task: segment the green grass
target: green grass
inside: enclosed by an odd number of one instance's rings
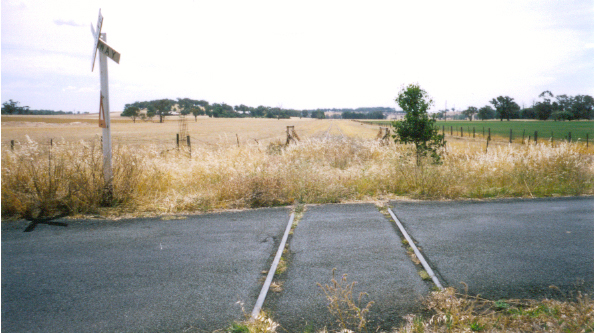
[[[446,134],[450,133],[452,127],[455,136],[463,126],[464,135],[471,134],[474,127],[477,137],[482,137],[484,127],[486,136],[490,127],[491,135],[509,138],[510,128],[512,131],[514,139],[521,138],[525,129],[525,138],[534,137],[534,132],[538,130],[538,138],[548,140],[552,136],[556,141],[566,139],[570,131],[573,140],[585,141],[588,133],[590,142],[594,142],[594,121],[565,121],[561,122],[549,121],[502,121],[437,121],[436,123],[442,131],[444,125]],[[391,121],[370,121],[370,123],[381,125],[390,125]]]

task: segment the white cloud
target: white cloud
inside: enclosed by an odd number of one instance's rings
[[[2,98],[12,98],[4,92],[20,76],[33,80],[34,76],[60,78],[61,86],[98,86],[98,71],[90,72],[91,34],[88,25],[96,23],[98,8],[102,9],[107,42],[122,54],[120,65],[109,62],[112,108],[118,109],[135,100],[184,97],[205,99],[214,102],[226,101],[231,104],[266,105],[300,108],[330,107],[395,106],[393,100],[402,84],[418,82],[434,97],[438,109],[446,103],[462,108],[470,105],[481,106],[497,95],[509,95],[527,104],[548,86],[567,94],[593,94],[594,83],[582,80],[579,86],[572,83],[589,71],[593,76],[592,59],[594,11],[581,1],[570,2],[560,12],[556,1],[419,1],[403,3],[388,1],[360,2],[326,1],[303,1],[292,3],[272,1],[183,1],[164,4],[109,1],[76,1],[33,1],[24,7],[22,2],[2,2]],[[81,91],[78,109],[95,108],[94,101],[89,102]],[[69,100],[65,95],[51,103]],[[50,101],[38,100],[39,108]],[[48,104],[45,108],[62,108]]]

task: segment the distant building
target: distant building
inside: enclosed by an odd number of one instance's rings
[[[392,112],[385,112],[386,118],[386,119],[395,120],[403,120],[406,113],[403,111],[394,111]]]

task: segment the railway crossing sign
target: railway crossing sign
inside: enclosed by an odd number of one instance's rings
[[[91,30],[93,35],[94,41],[93,45],[92,68],[92,72],[94,69],[94,67],[97,51],[105,55],[114,61],[119,64],[120,58],[120,53],[115,50],[104,41],[101,37],[101,32],[103,20],[103,17],[99,9],[99,14],[97,24],[95,29],[91,23]]]
[[[96,28],[95,30],[91,22],[91,29],[93,36],[94,41],[93,45],[92,58],[92,71],[94,70],[94,66],[97,52],[97,47],[99,42],[102,25],[103,19],[103,17],[101,13],[101,10],[99,10],[99,15]]]
[[[91,30],[93,38],[92,70],[93,72],[97,53],[99,53],[100,77],[101,87],[100,96],[99,125],[102,129],[103,160],[104,166],[103,170],[105,183],[103,200],[107,202],[111,201],[113,194],[113,186],[112,182],[113,178],[112,169],[112,151],[111,132],[110,119],[109,96],[107,57],[119,64],[120,57],[120,53],[116,51],[106,43],[106,34],[101,32],[103,21],[103,17],[100,9],[96,27],[95,29],[91,23]]]

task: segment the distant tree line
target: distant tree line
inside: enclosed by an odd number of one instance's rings
[[[234,106],[229,105],[225,103],[215,103],[211,104],[207,101],[203,100],[197,100],[186,98],[177,98],[177,100],[167,99],[163,99],[126,104],[124,110],[121,115],[127,117],[131,117],[134,121],[138,118],[145,120],[157,117],[161,123],[165,117],[173,114],[175,112],[184,115],[193,115],[196,120],[198,116],[204,115],[217,118],[232,118],[245,117],[268,118],[284,119],[292,117],[308,117],[320,119],[326,119],[325,112],[342,112],[343,119],[385,119],[383,112],[394,112],[394,108],[380,107],[375,107],[351,109],[319,109],[305,110],[285,109],[281,107],[271,107],[262,105],[255,107],[247,106],[243,104]],[[140,111],[146,109],[145,114]]]
[[[19,106],[20,103],[18,101],[14,101],[11,99],[3,104],[2,103],[1,114],[13,115],[54,115],[71,114],[75,113],[71,111],[64,111],[42,110],[32,110],[27,106]]]
[[[349,112],[354,113],[352,112],[359,113],[375,113],[380,112],[384,113],[395,112],[395,108],[391,107],[361,107],[356,109],[348,108],[335,108],[317,109],[318,111],[331,112],[340,113]]]
[[[342,119],[385,119],[385,114],[381,111],[374,111],[367,113],[345,111],[340,115],[342,115]]]
[[[454,117],[455,120],[467,119],[472,120],[476,114],[476,118],[483,120],[494,119],[506,120],[515,119],[532,119],[562,121],[567,120],[594,119],[594,97],[587,95],[577,95],[575,96],[561,95],[554,96],[549,90],[543,92],[539,95],[540,101],[536,102],[532,107],[526,108],[521,108],[510,96],[499,96],[491,100],[489,105],[484,106],[479,109],[473,106],[469,107],[460,114]],[[445,115],[448,110],[441,110],[435,117],[439,119],[444,119]]]

